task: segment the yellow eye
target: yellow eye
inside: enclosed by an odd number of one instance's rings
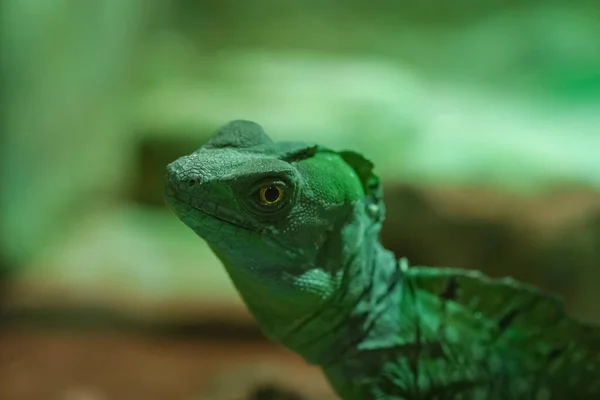
[[[270,205],[275,204],[282,200],[284,194],[284,190],[282,186],[276,185],[263,186],[265,187],[260,188],[259,193],[259,198],[261,203],[266,205]]]

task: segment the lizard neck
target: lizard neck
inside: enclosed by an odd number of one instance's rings
[[[399,306],[402,275],[400,266],[392,253],[384,248],[378,238],[382,220],[373,221],[361,213],[362,204],[357,204],[355,209],[348,211],[350,218],[341,218],[340,226],[334,226],[318,245],[319,252],[309,260],[302,257],[269,258],[280,253],[264,251],[259,259],[234,260],[231,252],[214,245],[213,250],[222,261],[245,303],[266,336],[297,353],[310,363],[326,367],[345,359],[352,358],[366,350],[374,350],[393,346],[400,328]],[[243,255],[248,249],[242,248],[238,252]]]
[[[341,268],[339,289],[331,299],[315,312],[299,321],[287,335],[277,339],[285,346],[300,354],[309,362],[326,368],[350,357],[354,357],[363,350],[374,350],[392,346],[400,327],[399,306],[402,275],[400,267],[393,254],[387,250],[375,239],[364,244],[356,254],[350,255],[347,259],[348,264]]]

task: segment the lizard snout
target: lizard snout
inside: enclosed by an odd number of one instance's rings
[[[164,190],[167,202],[179,202],[188,203],[194,199],[199,199],[205,197],[206,193],[206,187],[202,184],[206,183],[206,177],[202,175],[203,170],[197,156],[192,156],[185,156],[178,159],[167,165],[166,169]]]

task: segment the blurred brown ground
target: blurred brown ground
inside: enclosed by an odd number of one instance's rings
[[[37,330],[10,329],[0,333],[0,399],[91,400],[113,399],[117,400],[202,399],[248,399],[248,395],[260,385],[282,383],[283,387],[305,394],[310,399],[328,399],[328,388],[318,369],[308,366],[292,353],[264,341],[254,342],[226,342],[215,339],[179,339],[141,336],[123,333],[92,332],[80,333]]]

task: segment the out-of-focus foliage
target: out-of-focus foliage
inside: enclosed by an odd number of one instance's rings
[[[2,50],[3,104],[6,108],[2,128],[6,136],[1,153],[1,226],[7,255],[12,262],[21,262],[33,256],[57,237],[63,237],[82,216],[106,202],[119,186],[125,186],[134,144],[129,133],[131,122],[128,118],[134,95],[131,79],[135,74],[134,60],[140,43],[140,30],[144,20],[144,2],[111,0],[100,2],[52,1],[12,1],[1,3]]]

